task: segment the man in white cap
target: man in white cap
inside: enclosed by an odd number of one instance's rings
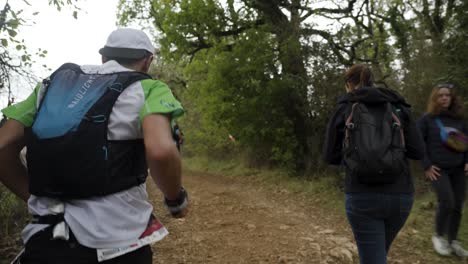
[[[101,50],[103,65],[88,65],[64,64],[48,78],[37,85],[32,94],[24,101],[1,110],[8,120],[0,129],[0,181],[19,197],[28,202],[33,221],[24,228],[22,236],[26,248],[13,263],[53,264],[74,263],[152,263],[152,253],[150,244],[163,238],[168,232],[153,215],[145,184],[148,168],[154,181],[165,196],[164,203],[173,217],[184,217],[187,211],[188,197],[181,183],[181,164],[179,154],[172,138],[171,126],[184,112],[180,103],[175,99],[167,85],[146,75],[153,59],[154,47],[146,34],[139,30],[123,28],[112,32]],[[27,145],[27,169],[20,163],[18,153]]]

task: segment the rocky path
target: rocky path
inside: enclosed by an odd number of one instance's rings
[[[189,215],[183,219],[172,219],[162,205],[162,196],[150,179],[147,183],[151,200],[155,206],[155,212],[169,230],[170,236],[152,246],[155,252],[153,263],[164,264],[191,263],[227,263],[315,263],[319,264],[338,263],[359,263],[357,252],[350,229],[343,214],[326,210],[322,203],[323,197],[293,193],[279,186],[264,184],[253,176],[233,178],[197,172],[185,172],[184,183],[189,192],[191,204]],[[428,216],[427,222],[415,222],[410,220],[395,241],[389,256],[389,264],[468,264],[468,260],[460,260],[455,257],[443,258],[436,256],[431,248],[430,236],[417,228],[423,225],[432,225],[432,216]],[[0,264],[7,264],[16,253],[21,245],[20,241],[5,241],[0,238]],[[414,208],[412,214],[421,213]]]
[[[246,178],[231,178],[195,172],[187,172],[184,179],[191,201],[191,213],[184,219],[171,219],[161,204],[161,195],[152,183],[148,185],[151,198],[156,206],[156,213],[169,230],[170,236],[155,245],[154,263],[321,263],[359,263],[352,235],[344,217],[330,214],[320,207],[320,200],[306,199],[302,196],[290,193],[279,187],[275,190],[264,188]],[[441,259],[431,253],[422,252],[412,247],[411,238],[418,235],[415,229],[404,230],[395,243],[389,258],[389,263],[465,263],[464,261]]]

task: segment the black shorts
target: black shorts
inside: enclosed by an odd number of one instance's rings
[[[25,245],[25,252],[21,257],[19,263],[24,264],[96,264],[100,263],[105,264],[152,264],[152,251],[150,246],[146,246],[116,258],[101,262],[98,263],[96,249],[89,248],[79,244],[70,230],[70,238],[68,241],[60,240],[52,240],[52,228],[47,228],[32,236]]]

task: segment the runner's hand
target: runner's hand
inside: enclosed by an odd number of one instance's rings
[[[433,181],[437,181],[440,176],[440,168],[436,166],[432,165],[425,171],[425,177],[430,180]]]
[[[464,167],[464,170],[465,176],[468,176],[468,163],[466,163]]]

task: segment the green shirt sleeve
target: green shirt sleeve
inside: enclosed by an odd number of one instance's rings
[[[145,100],[144,105],[140,113],[140,122],[142,122],[144,117],[150,114],[167,114],[171,116],[171,122],[173,122],[184,114],[184,111],[182,107],[180,102],[176,99],[167,85],[161,81],[153,80],[147,80],[141,81],[142,87],[144,91]]]
[[[38,84],[28,98],[23,101],[5,108],[2,111],[3,114],[10,119],[16,120],[22,124],[27,127],[31,127],[33,123],[37,110],[36,104],[39,91],[42,86],[41,84]]]

